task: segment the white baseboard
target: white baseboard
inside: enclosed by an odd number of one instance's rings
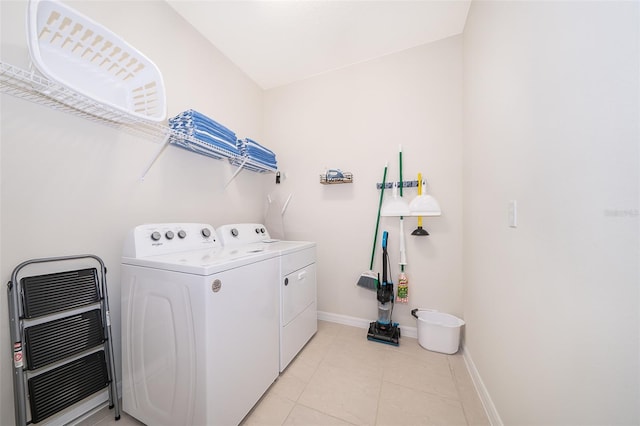
[[[318,311],[317,315],[319,320],[327,321],[350,326],[366,329],[368,329],[372,320],[359,318],[345,315],[332,313],[328,312]],[[402,337],[417,338],[417,328],[408,326],[400,325],[401,333]]]
[[[479,396],[491,425],[494,426],[504,426],[504,425],[488,392],[473,361],[470,352],[463,343],[462,352],[463,358],[477,392]]]

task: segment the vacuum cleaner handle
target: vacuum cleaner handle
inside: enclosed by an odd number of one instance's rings
[[[383,265],[382,286],[386,286],[388,283],[388,253],[387,248],[388,232],[384,230],[382,239],[383,257]]]

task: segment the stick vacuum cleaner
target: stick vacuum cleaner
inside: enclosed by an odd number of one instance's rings
[[[399,346],[400,330],[398,323],[393,323],[391,319],[394,301],[394,289],[393,282],[388,279],[388,268],[389,262],[388,257],[387,246],[388,232],[384,230],[382,239],[383,259],[383,270],[382,281],[378,280],[377,294],[378,306],[378,320],[371,323],[367,335],[367,339],[370,340],[392,345]]]

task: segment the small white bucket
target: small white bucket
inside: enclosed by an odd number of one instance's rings
[[[417,318],[418,339],[419,345],[428,350],[448,354],[452,354],[457,352],[459,348],[460,336],[460,329],[465,323],[463,320],[452,315],[428,309],[412,309],[411,314]]]

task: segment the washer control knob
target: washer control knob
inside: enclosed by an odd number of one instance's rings
[[[260,231],[262,234],[265,234],[266,231],[265,228],[261,228]]]
[[[158,241],[163,236],[159,233],[161,232],[154,231],[151,235],[151,239],[154,241]]]
[[[232,228],[231,231],[231,233],[233,237],[237,237],[239,235],[239,231],[235,228]]]
[[[170,231],[168,231],[165,233],[165,237],[169,240],[172,240],[173,239],[175,235],[174,232]]]
[[[184,230],[180,230],[179,232],[178,230],[178,236],[180,239],[184,239],[186,236],[187,235],[185,231]]]
[[[202,236],[206,238],[209,238],[211,235],[211,230],[208,228],[203,228],[201,231]]]
[[[255,231],[258,235],[260,232],[260,228],[256,228]]]

